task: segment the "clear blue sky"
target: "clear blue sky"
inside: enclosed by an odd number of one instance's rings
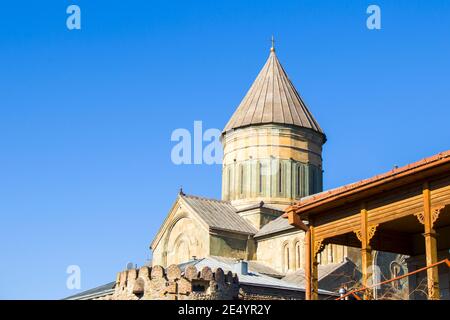
[[[60,298],[77,292],[66,289],[66,266],[76,264],[82,268],[82,290],[114,280],[117,273],[130,261],[142,265],[150,255],[149,245],[175,198],[181,184],[188,193],[220,198],[221,165],[173,165],[170,158],[172,130],[179,128],[192,129],[194,120],[202,120],[205,128],[223,128],[268,56],[271,34],[275,34],[278,57],[329,138],[324,149],[325,189],[362,179],[449,149],[450,85],[450,1],[420,1],[327,1],[321,0],[299,1],[153,1],[145,0],[113,1],[54,1],[3,1],[0,10],[0,298]],[[366,7],[374,2],[382,9],[382,31],[371,31],[366,28]],[[66,27],[66,9],[69,4],[78,4],[82,11],[82,30],[70,32]]]

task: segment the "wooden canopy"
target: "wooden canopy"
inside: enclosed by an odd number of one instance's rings
[[[425,254],[428,266],[437,261],[437,251],[450,248],[450,150],[400,168],[396,168],[386,173],[364,180],[303,199],[298,203],[286,209],[285,217],[289,218],[289,223],[300,228],[304,228],[305,223],[309,225],[307,233],[306,250],[307,254],[306,273],[310,278],[310,298],[314,299],[317,295],[317,255],[326,243],[332,243],[361,248],[363,282],[365,286],[371,274],[369,270],[372,262],[371,250],[386,251],[414,256]],[[439,299],[438,268],[430,268],[428,272],[428,297],[434,299]]]

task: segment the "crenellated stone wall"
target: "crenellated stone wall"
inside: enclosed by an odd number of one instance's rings
[[[225,300],[236,299],[239,294],[239,281],[237,275],[230,272],[226,273],[219,267],[213,272],[209,267],[205,267],[199,272],[195,266],[188,266],[183,274],[178,265],[171,265],[166,269],[158,265],[151,268],[146,266],[140,268],[123,271],[117,274],[115,289],[113,294],[99,298],[101,300],[210,300]]]

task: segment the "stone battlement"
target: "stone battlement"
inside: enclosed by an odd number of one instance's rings
[[[239,281],[237,275],[230,271],[225,274],[221,268],[217,268],[214,272],[208,267],[205,267],[199,272],[195,266],[188,266],[183,273],[177,265],[171,265],[166,269],[158,265],[151,267],[144,266],[139,269],[126,270],[118,273],[116,278],[115,293],[101,298],[103,300],[206,300],[227,300],[237,298],[239,293]]]

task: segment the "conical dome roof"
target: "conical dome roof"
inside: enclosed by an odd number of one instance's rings
[[[269,124],[270,123],[290,125],[311,129],[322,134],[324,134],[318,123],[310,112],[284,70],[277,57],[274,48],[271,48],[271,52],[267,61],[249,90],[237,109],[225,127],[224,132],[246,126],[253,125]]]

